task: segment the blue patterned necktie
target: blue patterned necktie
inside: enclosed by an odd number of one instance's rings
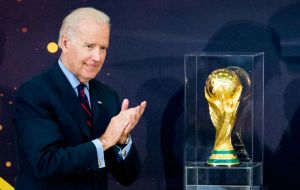
[[[81,108],[82,108],[85,114],[86,122],[86,123],[89,128],[93,128],[93,121],[92,114],[88,100],[88,99],[84,91],[85,86],[86,88],[85,84],[81,83],[77,86],[78,94],[78,96]]]

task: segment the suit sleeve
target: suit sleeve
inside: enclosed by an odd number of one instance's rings
[[[117,181],[123,185],[127,186],[133,183],[137,178],[140,172],[140,160],[135,147],[133,144],[125,160],[123,160],[113,148],[108,149],[106,155],[106,161],[108,169],[116,180]],[[107,159],[107,157],[113,157],[116,159]]]
[[[32,83],[27,83],[18,90],[16,97],[16,104],[13,118],[17,140],[18,147],[21,149],[19,157],[22,157],[25,161],[29,163],[35,175],[41,178],[64,177],[79,175],[85,173],[90,173],[98,169],[96,149],[92,142],[88,142],[76,145],[77,146],[69,146],[64,140],[64,138],[60,132],[59,124],[58,124],[54,109],[49,102],[47,96],[41,87]]]

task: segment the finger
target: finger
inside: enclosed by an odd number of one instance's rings
[[[143,101],[137,108],[137,117],[136,115],[137,120],[140,118],[144,111],[146,107],[146,101]]]
[[[125,128],[131,121],[130,122],[130,118],[127,113],[123,112],[121,112],[123,113],[118,115],[119,117],[119,121],[120,123],[119,124]]]
[[[138,106],[133,109],[131,109],[131,112],[129,118],[130,121],[126,127],[124,131],[125,134],[129,134],[133,129],[135,127],[139,120],[141,115],[140,116],[141,111],[141,107],[139,106]]]
[[[129,122],[126,127],[127,129],[132,130],[132,129],[135,125],[139,117],[139,111],[140,107],[139,109],[140,106],[138,106],[134,108],[130,108],[127,110],[122,112],[122,113],[129,121]]]
[[[140,105],[144,107],[146,107],[147,102],[145,101],[143,101]]]
[[[122,111],[124,111],[128,109],[129,105],[129,100],[128,99],[124,99],[122,103],[121,110]]]
[[[140,104],[141,109],[140,110],[140,114],[142,115],[147,105],[147,103],[148,102],[144,101]]]
[[[138,119],[137,117],[138,113],[137,108],[138,107],[129,109],[127,113],[128,113],[128,118],[130,122],[129,122],[125,128],[124,132],[122,133],[129,134],[136,124],[136,123]]]
[[[131,132],[134,127],[132,124],[128,123],[128,124],[124,130],[122,134],[126,135],[126,136]]]

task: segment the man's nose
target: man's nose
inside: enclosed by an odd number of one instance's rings
[[[101,57],[101,53],[99,48],[97,47],[98,48],[94,48],[92,55],[92,59],[95,61],[100,61]]]

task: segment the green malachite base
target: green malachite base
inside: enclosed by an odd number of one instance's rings
[[[240,163],[236,155],[234,150],[213,150],[211,155],[207,162],[208,165],[217,166],[230,166],[239,165]],[[211,158],[212,157],[214,158]]]
[[[235,154],[235,150],[214,150],[213,149],[212,154]]]
[[[218,159],[210,159],[206,162],[211,165],[235,165],[240,164],[239,160],[237,159],[228,159],[224,160]]]

